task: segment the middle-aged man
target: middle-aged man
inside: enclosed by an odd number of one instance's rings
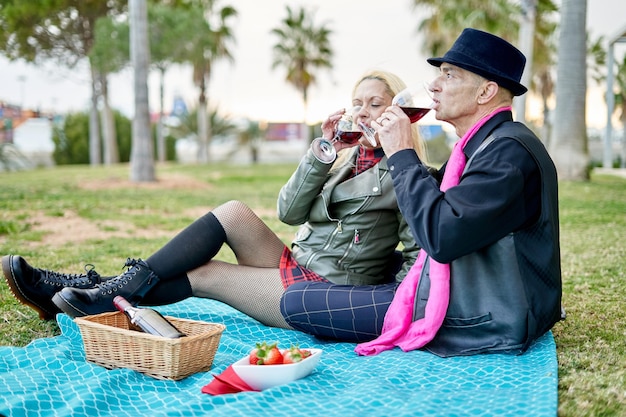
[[[428,59],[429,64],[440,68],[439,76],[430,84],[436,118],[451,124],[460,138],[448,162],[433,176],[412,148],[409,119],[398,106],[391,106],[373,123],[387,156],[400,208],[425,256],[399,285],[383,292],[371,287],[371,297],[354,296],[343,286],[313,283],[291,286],[283,297],[283,314],[293,327],[321,336],[333,337],[352,327],[355,341],[363,341],[358,319],[341,316],[342,304],[359,305],[385,315],[384,324],[370,340],[357,346],[357,353],[368,356],[398,346],[404,350],[423,348],[441,356],[464,355],[487,352],[522,352],[561,318],[561,281],[557,174],[551,159],[538,138],[525,125],[513,121],[511,107],[513,98],[528,91],[520,82],[526,60],[522,53],[503,39],[479,30],[465,29],[444,57]],[[320,290],[325,292],[325,306],[320,301]]]
[[[421,281],[416,290],[414,319],[424,314],[428,320],[428,298],[443,296],[444,300],[431,300],[446,307],[443,321],[427,348],[441,355],[521,349],[548,330],[560,319],[561,287],[557,179],[555,168],[543,145],[531,131],[520,123],[513,122],[511,107],[513,98],[528,91],[520,82],[526,59],[521,52],[499,37],[474,29],[465,29],[444,57],[428,59],[429,64],[439,67],[441,73],[431,84],[436,118],[452,125],[460,139],[448,162],[442,169],[444,183],[451,169],[461,170],[444,190],[411,149],[407,136],[409,121],[399,107],[389,107],[374,124],[387,155],[400,207],[418,242],[431,260],[449,266],[449,277],[437,271],[439,283],[433,293],[433,263],[425,261]],[[462,156],[460,166],[450,167],[456,152]],[[445,299],[447,287],[441,288],[449,278],[449,303]]]

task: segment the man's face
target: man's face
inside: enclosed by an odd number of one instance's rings
[[[473,73],[448,63],[443,63],[440,67],[440,74],[430,85],[434,95],[434,108],[437,119],[448,122],[455,126],[463,125],[465,121],[473,121],[478,110],[478,105],[477,101],[482,78]]]

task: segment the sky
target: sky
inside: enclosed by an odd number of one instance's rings
[[[420,50],[421,36],[417,31],[417,24],[424,16],[412,8],[412,0],[387,0],[383,2],[365,2],[361,0],[320,1],[315,0],[222,0],[221,4],[232,4],[238,11],[238,17],[232,21],[236,40],[232,50],[235,61],[216,63],[208,91],[210,103],[233,118],[246,117],[254,120],[276,122],[302,121],[317,122],[336,110],[349,106],[352,87],[360,75],[370,69],[382,69],[397,73],[408,85],[420,85],[436,75],[436,70],[425,62],[426,57]],[[310,89],[308,110],[306,115],[299,92],[286,82],[284,68],[272,69],[272,47],[278,39],[269,32],[286,16],[285,5],[302,6],[313,11],[316,24],[324,23],[332,30],[331,43],[334,50],[333,69],[317,71],[318,82]],[[22,62],[10,62],[0,56],[0,100],[32,109],[62,113],[88,110],[90,98],[90,83],[88,67],[84,64],[73,70],[64,69],[53,63],[36,66]],[[626,2],[622,0],[588,0],[587,27],[593,38],[602,35],[609,38],[626,26]],[[192,82],[191,70],[183,66],[174,66],[167,73],[165,83],[165,111],[171,110],[174,96],[181,96],[189,107],[194,107],[198,93]],[[130,117],[134,113],[132,69],[127,69],[110,77],[110,104]],[[592,110],[588,116],[588,124],[602,126],[607,116],[598,111],[604,105],[603,93],[597,89],[591,91],[587,107]],[[154,71],[150,76],[148,85],[151,111],[159,112],[159,77]],[[626,51],[626,46],[616,45],[616,55],[620,58]]]

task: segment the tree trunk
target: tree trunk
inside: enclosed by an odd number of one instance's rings
[[[542,97],[543,107],[543,125],[541,131],[542,132],[541,137],[545,147],[549,149],[550,145],[550,140],[552,128],[551,123],[550,116],[551,112],[549,106],[547,97]]]
[[[546,148],[549,149],[552,128],[551,111],[549,104],[549,100],[554,91],[554,84],[549,70],[545,69],[539,72],[539,78],[540,82],[539,91],[542,99],[543,115],[543,125],[541,138]]]
[[[97,84],[98,86],[98,76],[96,71],[91,67],[92,90],[89,123],[89,147],[90,165],[95,166],[100,165],[102,160],[101,155],[100,130],[98,112],[98,100],[99,94]]]
[[[153,146],[150,128],[150,122],[148,92],[148,87],[147,83],[149,67],[149,53],[147,11],[147,5],[146,0],[129,0],[130,30],[130,45],[131,57],[134,73],[134,93],[135,113],[132,124],[132,137],[130,167],[130,180],[134,182],[148,182],[155,181]]]
[[[303,107],[303,125],[301,131],[304,130],[304,154],[308,151],[312,141],[313,140],[311,130],[308,124],[308,88],[304,87],[302,91]]]
[[[119,162],[119,154],[114,116],[109,104],[108,97],[108,80],[106,74],[100,74],[100,80],[102,104],[101,117],[102,127],[104,162],[105,165],[111,165]]]
[[[198,148],[197,159],[199,163],[208,163],[209,161],[208,127],[208,117],[206,103],[205,101],[200,101],[198,106],[197,117],[198,132],[197,133]]]
[[[558,48],[555,119],[550,146],[550,152],[557,168],[560,180],[589,180],[589,155],[588,151],[585,116],[586,95],[586,20],[587,0],[563,0],[561,11],[562,17]]]
[[[520,82],[530,90],[532,78],[535,30],[536,12],[536,0],[521,0],[522,12],[519,37],[519,44],[521,52],[527,57],[526,65]],[[515,98],[516,119],[522,123],[526,123],[526,100],[530,92]]]
[[[622,113],[621,118],[623,133],[622,141],[621,160],[620,167],[622,168],[626,168],[626,104],[623,99],[621,104],[622,108]]]
[[[200,83],[200,92],[197,115],[198,135],[197,139],[198,141],[198,163],[208,163],[210,159],[209,145],[211,133],[211,127],[208,112],[208,108],[206,94],[207,87],[204,76],[203,76]]]
[[[159,162],[165,162],[166,158],[166,154],[164,132],[163,120],[164,114],[164,88],[165,68],[160,68],[160,76],[159,99],[159,113],[157,129],[157,156]]]

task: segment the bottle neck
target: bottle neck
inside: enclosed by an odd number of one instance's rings
[[[122,312],[126,312],[134,307],[125,298],[121,296],[116,296],[113,300],[113,301],[114,306],[120,311]]]

